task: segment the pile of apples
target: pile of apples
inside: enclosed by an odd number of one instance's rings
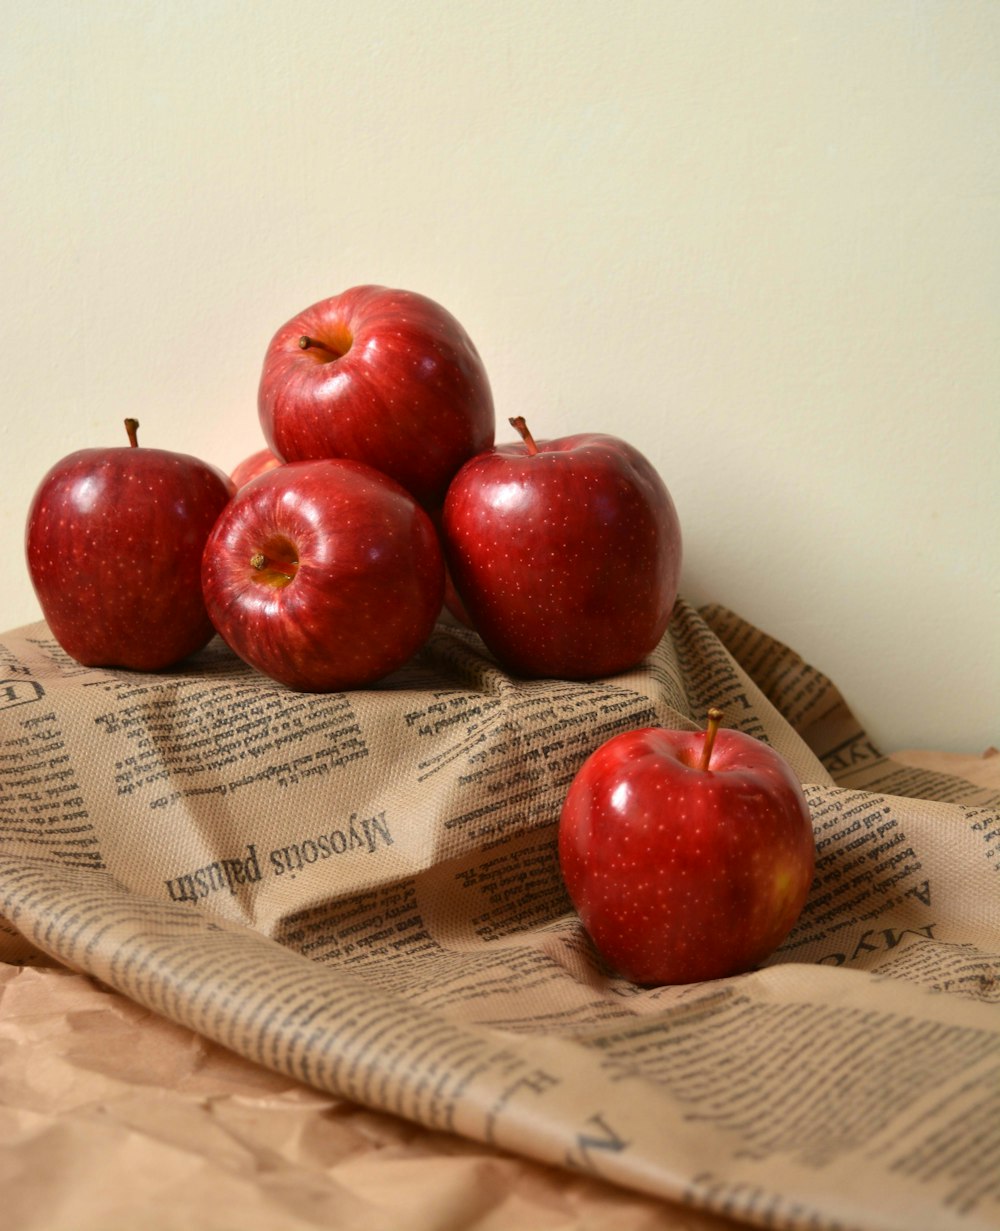
[[[445,308],[418,293],[361,285],[308,307],[278,329],[265,352],[257,408],[266,445],[228,475],[192,456],[137,445],[136,421],[127,421],[129,444],[78,451],[56,464],[42,481],[28,513],[28,568],[45,618],[64,650],[83,664],[160,671],[201,649],[216,632],[254,669],[298,691],[333,691],[368,686],[404,664],[425,643],[444,607],[476,630],[502,665],[521,677],[597,678],[628,669],[645,657],[663,636],[676,598],[681,561],[681,535],[675,508],[663,481],[645,457],[622,440],[595,433],[536,443],[522,418],[512,419],[522,439],[495,447],[494,403],[484,363],[464,328]]]
[[[476,631],[500,664],[515,676],[581,679],[611,676],[640,664],[662,638],[675,603],[681,563],[681,533],[672,498],[650,461],[624,440],[595,432],[536,442],[523,416],[509,418],[520,439],[496,445],[493,397],[481,357],[460,323],[439,304],[415,293],[363,285],[313,305],[277,329],[264,356],[257,407],[266,445],[228,474],[190,455],[138,445],[136,420],[126,420],[127,445],[79,450],[56,464],[42,480],[30,507],[25,538],[29,571],[46,621],[66,652],[83,664],[159,672],[194,654],[217,633],[253,668],[292,689],[321,692],[366,687],[399,668],[423,645],[445,608]],[[813,875],[814,847],[809,811],[794,772],[769,747],[713,720],[705,732],[630,731],[605,742],[583,764],[565,799],[559,826],[559,859],[568,891],[597,946],[615,968],[639,983],[685,982],[735,973],[761,962],[786,937],[801,909]]]

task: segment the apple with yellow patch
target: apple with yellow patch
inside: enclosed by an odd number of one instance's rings
[[[582,922],[599,952],[616,971],[641,986],[692,983],[743,973],[762,964],[788,936],[803,909],[815,872],[815,844],[810,812],[800,782],[789,765],[772,747],[740,731],[720,728],[721,712],[712,708],[705,731],[681,731],[650,727],[618,734],[596,749],[581,766],[566,795],[559,822],[558,853],[563,879]]]

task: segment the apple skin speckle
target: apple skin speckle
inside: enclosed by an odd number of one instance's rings
[[[670,494],[654,467],[638,450],[615,437],[594,433],[538,442],[534,453],[524,444],[503,444],[480,454],[462,466],[449,488],[440,522],[450,576],[471,622],[500,663],[517,676],[577,679],[606,677],[633,668],[656,646],[666,629],[677,596],[682,556],[680,524]]]
[[[766,744],[734,729],[718,730],[708,771],[697,765],[706,733],[645,728],[614,736],[587,757],[567,792],[559,823],[558,854],[564,881],[582,922],[599,951],[615,970],[639,985],[683,984],[737,974],[757,967],[785,940],[801,913],[814,877],[815,845],[810,812],[798,780],[785,760]]]

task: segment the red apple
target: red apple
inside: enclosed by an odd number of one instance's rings
[[[286,461],[338,457],[360,460],[393,477],[429,509],[441,503],[450,479],[466,459],[493,443],[494,424],[492,395],[482,359],[460,323],[440,305],[419,294],[377,286],[359,286],[310,306],[277,330],[266,352],[259,390],[259,415],[265,438],[273,450]]]
[[[282,464],[282,460],[268,448],[263,448],[249,455],[240,461],[232,471],[230,477],[236,490],[243,486],[253,478],[267,470]]]
[[[523,436],[523,443],[499,445],[466,462],[449,487],[442,517],[442,532],[451,578],[473,625],[500,663],[516,675],[532,677],[597,678],[634,667],[656,646],[665,631],[676,599],[681,561],[681,532],[673,502],[660,476],[640,452],[622,440],[603,434],[584,434],[535,443],[522,418],[510,420]]]
[[[292,462],[262,473],[239,490],[218,520],[204,550],[203,589],[211,620],[229,646],[254,668],[298,691],[334,691],[369,685],[405,663],[427,639],[441,609],[444,586],[444,567],[438,540],[428,515],[398,483],[363,463],[342,459]]]
[[[711,709],[707,733],[645,728],[613,736],[586,759],[566,794],[559,823],[558,855],[565,884],[584,926],[608,963],[631,981],[645,985],[676,984],[714,979],[755,969],[781,944],[799,917],[814,875],[815,849],[810,813],[800,785],[788,763],[769,746],[739,731],[717,728],[722,713]]]
[[[138,421],[127,419],[128,446],[82,449],[57,462],[42,479],[29,509],[26,530],[27,567],[44,616],[56,640],[71,657],[86,665],[154,671],[168,667],[203,647],[215,635],[200,593],[200,560],[204,543],[234,488],[217,468],[189,455],[137,445]]]

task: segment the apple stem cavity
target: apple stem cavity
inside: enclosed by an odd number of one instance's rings
[[[134,418],[125,418],[124,424],[128,438],[131,447],[138,447],[138,435],[139,421]]]
[[[709,770],[711,757],[717,733],[724,714],[718,707],[711,707],[708,711],[707,716],[708,720],[705,735],[705,739],[698,768],[703,771]]]
[[[257,551],[250,558],[250,566],[257,580],[274,587],[279,588],[286,586],[294,579],[297,569],[298,563],[297,559],[283,560],[271,558],[263,552]]]
[[[529,429],[523,416],[518,416],[509,418],[510,425],[515,428],[526,445],[529,455],[536,455],[539,451],[536,443]]]

